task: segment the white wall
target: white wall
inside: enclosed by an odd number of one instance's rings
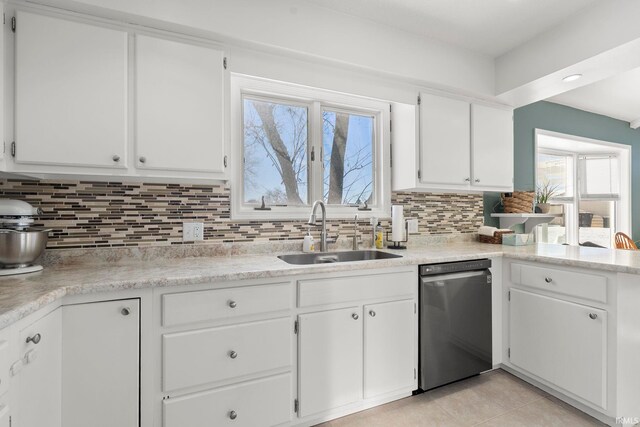
[[[298,0],[51,0],[36,0],[41,3],[83,12],[97,13],[105,16],[212,38],[235,46],[263,52],[286,52],[293,58],[303,58],[309,63],[336,66],[362,74],[398,79],[420,85],[444,89],[453,88],[467,94],[482,97],[494,97],[494,63],[492,58],[441,42],[380,25]],[[245,57],[239,60],[248,67],[250,61]]]

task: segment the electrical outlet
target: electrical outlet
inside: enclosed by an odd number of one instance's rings
[[[204,224],[202,223],[192,222],[194,223],[183,223],[183,241],[186,242],[200,241],[204,240]]]
[[[408,219],[407,222],[407,227],[408,233],[412,234],[417,233],[419,232],[418,227],[418,220],[416,219]]]

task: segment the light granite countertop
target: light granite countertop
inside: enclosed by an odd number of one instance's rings
[[[61,263],[48,266],[41,272],[0,278],[0,329],[67,295],[73,295],[154,287],[180,286],[193,284],[268,278],[295,275],[393,267],[473,259],[502,257],[615,272],[640,273],[640,252],[540,244],[535,246],[513,247],[468,242],[437,244],[411,248],[405,251],[389,251],[401,254],[402,258],[332,264],[306,265],[289,265],[275,256],[279,253],[261,254],[233,253],[223,256],[194,256],[181,258],[149,257],[97,257],[101,262],[89,263]]]

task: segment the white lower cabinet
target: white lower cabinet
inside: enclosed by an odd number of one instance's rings
[[[246,427],[268,427],[285,423],[291,420],[291,389],[292,385],[291,374],[285,374],[217,389],[166,400],[163,403],[163,427],[200,427],[223,426]]]
[[[603,409],[607,407],[606,385],[607,359],[607,312],[604,310],[551,297],[511,288],[509,323],[510,360],[511,364]]]
[[[416,313],[414,299],[384,303],[364,305],[364,399],[369,398],[398,390],[412,387],[416,378],[415,358],[416,338],[414,326]]]
[[[19,355],[20,359],[14,363],[13,368],[14,376],[12,380],[12,388],[16,393],[17,410],[12,416],[12,426],[17,427],[61,427],[61,421],[61,326],[61,311],[59,308],[22,329],[18,334]]]
[[[140,352],[139,346],[140,334],[140,299],[129,299],[71,305],[62,307],[62,426],[67,427],[113,427],[135,427],[139,425],[139,374]]]
[[[2,401],[0,400],[0,413],[0,427],[11,427],[12,424],[10,408],[8,402]]]
[[[319,413],[358,401],[362,398],[363,366],[362,323],[360,306],[299,315],[299,413],[301,417]]]

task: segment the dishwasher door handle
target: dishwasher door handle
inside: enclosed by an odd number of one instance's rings
[[[444,281],[454,279],[460,279],[473,277],[484,276],[488,274],[488,270],[481,270],[479,271],[473,271],[454,273],[448,273],[430,276],[421,276],[420,280],[422,284],[426,284],[439,281]]]

